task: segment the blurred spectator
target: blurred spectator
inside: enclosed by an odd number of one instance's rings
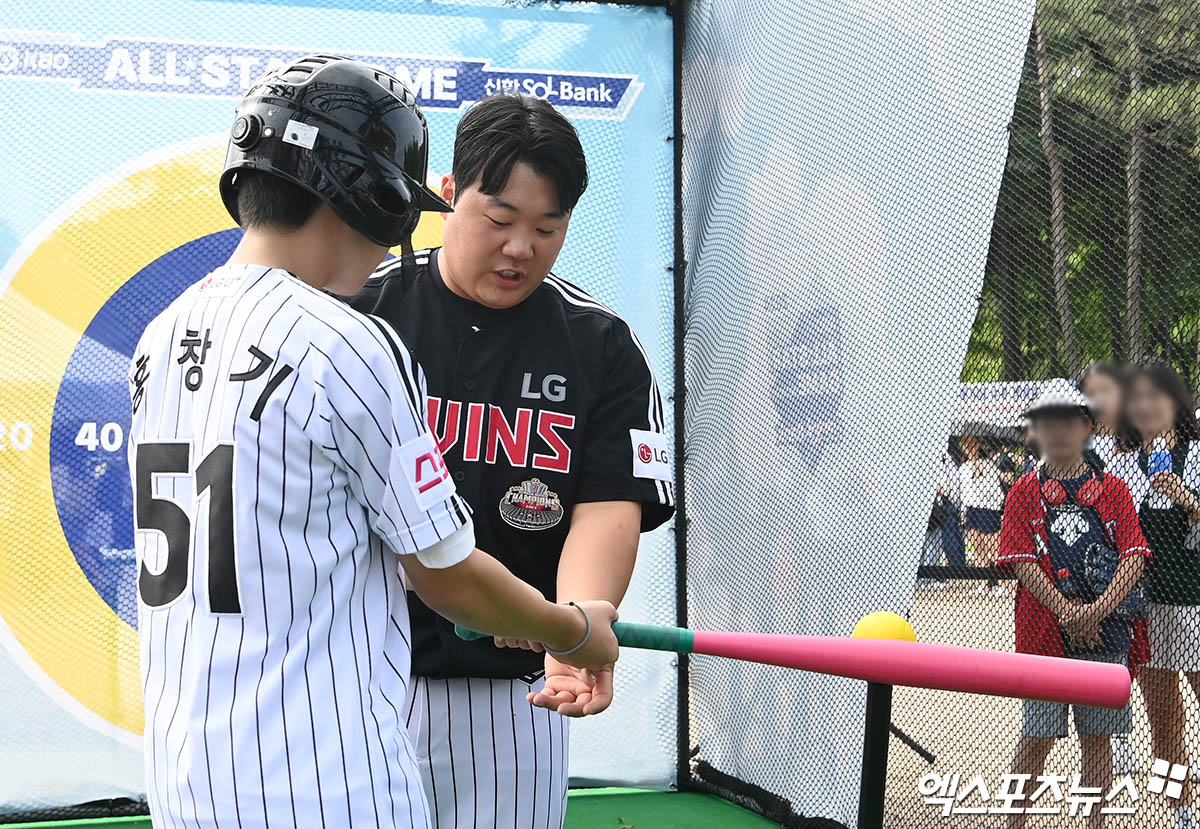
[[[1119,367],[1109,362],[1098,361],[1089,364],[1078,374],[1077,387],[1091,402],[1096,415],[1096,423],[1089,446],[1091,456],[1089,460],[1100,468],[1105,469],[1116,453],[1116,445],[1121,411],[1123,374]]]
[[[961,533],[958,515],[958,466],[948,450],[942,455],[942,472],[928,522],[920,560],[920,565],[933,566],[941,565],[944,553],[948,564],[961,566],[965,564],[962,547]],[[919,576],[916,587],[923,589],[944,590],[948,586],[945,580]],[[957,555],[947,547],[947,533],[952,538],[957,537]]]
[[[948,442],[947,450],[943,456],[943,472],[938,491],[938,497],[942,502],[946,511],[946,520],[942,528],[942,548],[947,566],[966,567],[965,552],[965,544],[962,531],[961,514],[960,466],[965,458],[957,441],[952,437]]]
[[[940,495],[934,501],[928,521],[920,558],[920,565],[936,566],[941,563],[941,534],[947,518],[947,512]],[[948,586],[944,580],[923,577],[919,577],[916,583],[917,589],[925,589],[942,590]]]
[[[1148,574],[1150,655],[1140,678],[1152,732],[1154,756],[1175,763],[1189,765],[1185,737],[1187,715],[1178,677],[1181,671],[1194,691],[1200,691],[1200,495],[1200,450],[1193,399],[1185,383],[1168,364],[1152,361],[1129,369],[1124,385],[1124,402],[1118,435],[1118,451],[1108,469],[1126,481],[1139,512],[1141,524],[1155,561]],[[1188,782],[1176,811],[1178,826],[1193,828],[1198,825]]]
[[[1076,387],[1091,401],[1096,418],[1096,422],[1085,458],[1099,469],[1106,469],[1116,453],[1117,434],[1121,412],[1123,371],[1118,365],[1104,361],[1097,361],[1089,364],[1077,375]],[[1142,770],[1142,765],[1126,734],[1113,739],[1114,775],[1138,773]]]
[[[1025,418],[1022,423],[1021,430],[1024,453],[1022,468],[1022,475],[1027,474],[1035,469],[1041,457],[1041,452],[1032,429],[1032,422]]]
[[[961,441],[966,460],[960,467],[959,479],[965,539],[973,551],[975,566],[992,567],[996,560],[1002,509],[1005,495],[1001,484],[1000,473],[992,459],[986,455],[983,441],[975,435],[965,435]],[[980,585],[979,592],[986,593],[990,589],[994,595],[1002,596],[1006,594],[994,577],[985,585]]]
[[[1091,402],[1064,379],[1052,383],[1026,412],[1043,452],[1044,464],[1016,482],[1005,505],[998,566],[1014,569],[1019,581],[1014,619],[1017,652],[1129,664],[1132,635],[1125,617],[1114,614],[1140,578],[1148,553],[1128,489],[1121,479],[1108,475],[1085,460],[1084,452],[1092,427]],[[1110,735],[1130,732],[1132,722],[1129,704],[1120,710],[1078,705],[1071,706],[1081,747],[1083,785],[1103,792],[1112,769]],[[1022,704],[1022,729],[1012,773],[1039,776],[1055,740],[1069,735],[1068,705],[1027,699]],[[1104,583],[1085,570],[1085,555],[1099,561],[1104,550],[1113,564],[1112,580]],[[1097,808],[1088,816],[1088,829],[1103,827],[1105,815]],[[1025,827],[1025,813],[1010,816],[1009,829]]]
[[[1002,448],[992,454],[993,461],[998,471],[1002,491],[1007,495],[1008,491],[1018,478],[1018,463],[1012,451]]]

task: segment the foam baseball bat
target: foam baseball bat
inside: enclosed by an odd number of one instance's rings
[[[627,647],[718,656],[829,674],[878,683],[1117,708],[1124,707],[1130,699],[1131,679],[1127,667],[1118,664],[977,649],[927,643],[882,639],[705,631],[673,627],[617,622],[612,625],[620,645]],[[460,639],[479,639],[486,635],[456,627]]]

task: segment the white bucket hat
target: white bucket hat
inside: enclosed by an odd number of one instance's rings
[[[1026,409],[1023,416],[1027,419],[1032,419],[1043,413],[1068,410],[1077,410],[1094,422],[1096,411],[1093,403],[1069,381],[1062,378],[1055,378],[1049,382],[1041,393]]]

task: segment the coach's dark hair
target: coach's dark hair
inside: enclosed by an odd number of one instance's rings
[[[1194,399],[1185,382],[1170,364],[1160,359],[1147,359],[1128,368],[1124,376],[1124,401],[1128,401],[1132,385],[1139,379],[1144,378],[1160,391],[1171,398],[1176,410],[1174,429],[1178,441],[1186,443],[1197,439],[1200,435],[1197,425]],[[1129,450],[1141,449],[1145,437],[1138,432],[1127,415],[1127,404],[1123,402],[1118,435],[1118,439],[1122,449]]]
[[[572,210],[587,187],[588,174],[585,156],[577,134],[570,122],[545,100],[523,94],[497,93],[483,99],[470,108],[459,122],[456,135],[452,170],[456,182],[455,201],[467,189],[474,186],[486,195],[496,195],[504,189],[514,164],[526,162],[537,174],[551,180],[557,189],[559,208],[564,213]]]
[[[238,216],[240,225],[244,228],[266,228],[285,231],[296,230],[305,224],[323,203],[319,197],[293,182],[267,172],[255,170],[239,170],[236,179]]]

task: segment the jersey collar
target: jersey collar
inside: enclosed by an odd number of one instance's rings
[[[428,275],[431,280],[436,294],[469,326],[474,329],[486,329],[510,323],[521,316],[530,302],[531,296],[514,307],[501,309],[490,308],[460,296],[452,291],[447,285],[440,271],[437,259],[441,247],[430,250],[428,262]]]

